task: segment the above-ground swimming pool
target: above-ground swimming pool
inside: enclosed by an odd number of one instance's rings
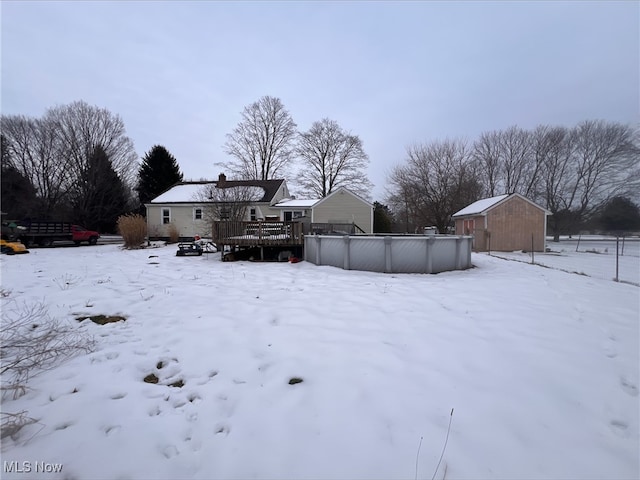
[[[390,273],[437,273],[446,271],[466,269],[471,267],[472,236],[438,235],[404,235],[400,236],[384,235],[311,235],[304,238],[304,259],[317,265],[328,265],[350,270],[357,270]]]

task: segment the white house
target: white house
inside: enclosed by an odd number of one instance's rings
[[[180,182],[173,186],[145,205],[149,239],[169,238],[169,226],[175,226],[181,238],[192,238],[197,235],[208,238],[211,234],[211,222],[206,212],[215,204],[227,203],[233,204],[235,199],[243,197],[250,188],[252,196],[243,202],[246,206],[244,220],[279,220],[281,211],[274,205],[290,196],[285,179],[265,180],[227,180],[225,174],[220,174],[218,181]],[[233,190],[242,189],[241,196],[234,195]],[[228,200],[222,200],[227,192]],[[219,207],[222,212],[224,207]]]
[[[373,205],[369,202],[344,187],[341,187],[322,199],[303,200],[299,199],[286,199],[274,205],[275,208],[280,210],[280,219],[286,221],[301,217],[305,217],[310,224],[350,224],[355,225],[356,231],[367,233],[373,233]]]
[[[216,206],[216,219],[220,220],[224,213],[226,204],[232,209],[234,205],[242,204],[243,217],[235,220],[254,221],[259,220],[270,221],[289,221],[302,216],[307,223],[324,224],[346,224],[355,225],[355,231],[373,233],[373,205],[342,186],[323,199],[304,200],[291,198],[285,179],[265,180],[227,180],[225,174],[220,174],[217,181],[179,182],[146,204],[148,235],[150,239],[169,238],[169,228],[173,225],[177,230],[180,238],[208,237],[212,234],[211,209]]]

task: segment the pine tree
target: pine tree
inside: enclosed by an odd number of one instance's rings
[[[103,232],[115,232],[117,218],[127,212],[129,206],[127,189],[122,180],[116,172],[104,148],[97,146],[89,159],[88,167],[82,176],[82,180],[77,190],[79,195],[74,200],[74,216],[78,222],[88,228]]]
[[[139,170],[139,179],[137,188],[138,196],[141,206],[141,211],[144,212],[144,205],[176,183],[183,181],[183,175],[180,171],[177,161],[173,155],[164,147],[156,144],[144,157]]]
[[[603,208],[599,218],[599,222],[606,232],[619,233],[633,231],[640,228],[640,208],[628,198],[622,196],[618,196],[611,199]]]
[[[37,198],[36,190],[28,179],[22,174],[11,164],[8,143],[3,134],[0,138],[0,178],[1,182],[0,187],[0,203],[2,211],[7,216],[2,219],[21,219],[30,217],[36,215],[38,211]]]

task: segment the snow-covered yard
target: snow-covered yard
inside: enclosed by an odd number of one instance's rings
[[[549,253],[535,253],[533,259],[536,264],[545,266],[569,272],[612,281],[616,277],[616,247],[618,250],[618,280],[640,286],[640,238],[636,237],[625,239],[624,244],[621,238],[617,246],[614,238],[590,236],[579,240],[576,236],[572,239],[564,238],[559,243],[548,242]],[[526,262],[531,262],[531,253],[513,252],[494,252],[493,255],[504,258]]]
[[[435,275],[381,274],[315,266],[308,263],[221,263],[218,257],[175,257],[176,246],[124,252],[117,244],[92,247],[35,249],[28,255],[1,258],[3,320],[26,303],[45,302],[50,314],[96,339],[96,348],[32,379],[24,397],[3,400],[2,412],[26,411],[39,422],[2,441],[2,478],[136,479],[239,478],[431,479],[434,475],[451,425],[446,448],[435,478],[637,479],[639,475],[639,287],[594,276],[580,275],[474,253],[474,269]],[[101,325],[75,317],[101,314],[126,316],[126,321]],[[36,473],[37,462],[62,465],[62,473]],[[582,254],[580,270],[588,275],[590,262],[603,256]],[[155,385],[142,380],[152,373],[160,380]],[[18,469],[31,467],[27,476]]]

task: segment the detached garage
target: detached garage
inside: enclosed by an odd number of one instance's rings
[[[552,213],[533,202],[520,194],[515,193],[510,195],[502,195],[477,201],[457,212],[452,217],[455,222],[455,230],[457,235],[474,235],[473,251],[511,251],[522,250],[531,251],[533,238],[533,251],[541,252],[545,250],[547,216]]]

